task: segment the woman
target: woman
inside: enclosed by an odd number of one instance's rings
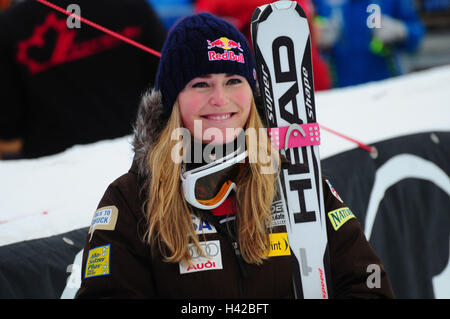
[[[230,24],[207,13],[186,17],[172,29],[164,46],[154,89],[144,96],[136,122],[134,142],[135,156],[131,170],[110,185],[95,212],[84,251],[81,287],[77,298],[117,297],[146,298],[294,298],[290,251],[284,242],[274,240],[286,233],[286,226],[271,212],[272,204],[276,198],[276,182],[279,159],[267,138],[253,98],[257,91],[253,58],[245,37]],[[331,289],[336,297],[392,297],[391,287],[378,258],[368,244],[356,219],[351,218],[335,231],[327,219],[331,264]],[[367,273],[366,269],[369,264],[381,265],[381,287],[372,289],[366,286]],[[324,183],[325,205],[328,212],[344,206]]]

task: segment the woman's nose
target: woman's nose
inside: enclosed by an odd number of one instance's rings
[[[215,106],[223,106],[227,104],[228,100],[228,98],[225,90],[226,89],[221,86],[216,86],[211,93],[210,99],[210,103]]]

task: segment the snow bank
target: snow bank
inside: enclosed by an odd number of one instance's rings
[[[129,136],[113,140],[104,141],[82,146],[75,146],[60,154],[32,160],[0,161],[0,246],[20,241],[46,237],[89,226],[93,214],[105,190],[110,183],[130,168],[133,155]]]

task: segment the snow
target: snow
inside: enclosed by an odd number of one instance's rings
[[[60,154],[32,160],[0,161],[0,246],[20,241],[46,237],[89,226],[94,212],[107,186],[130,168],[133,156],[129,136],[121,138],[82,146],[75,146]]]

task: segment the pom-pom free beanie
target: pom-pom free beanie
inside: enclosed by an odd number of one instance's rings
[[[231,24],[208,13],[201,13],[186,17],[177,23],[170,31],[162,49],[160,61],[155,83],[155,88],[161,92],[164,111],[169,116],[180,91],[182,91],[188,82],[197,77],[215,73],[236,74],[246,78],[254,93],[256,89],[256,76],[254,59],[249,45],[244,35]]]

